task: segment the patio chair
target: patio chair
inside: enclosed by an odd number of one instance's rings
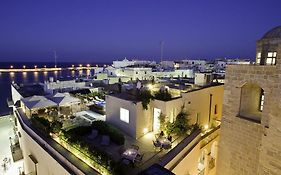
[[[110,142],[110,137],[107,135],[102,135],[101,142],[99,143],[103,146],[109,146]]]
[[[170,144],[164,144],[163,147],[165,149],[169,149],[173,146]]]
[[[139,146],[132,144],[131,147],[136,150],[139,150]]]
[[[145,154],[138,154],[135,159],[135,161],[140,162],[141,162],[144,155]]]
[[[161,147],[161,143],[157,142],[158,141],[153,141],[153,144],[155,148],[160,148]]]

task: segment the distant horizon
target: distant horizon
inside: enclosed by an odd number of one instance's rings
[[[246,1],[242,0],[230,1],[220,0],[199,2],[195,0],[180,0],[176,2],[168,0],[157,0],[151,1],[147,0],[137,1],[126,0],[118,1],[114,0],[102,1],[83,0],[85,1],[53,0],[44,1],[32,0],[26,1],[17,0],[1,2],[0,11],[1,26],[0,31],[0,61],[11,62],[25,61],[30,62],[45,62],[53,59],[55,50],[59,61],[68,62],[103,62],[108,62],[125,57],[159,61],[163,44],[163,57],[167,60],[186,58],[194,59],[235,58],[241,58],[254,59],[256,55],[256,43],[266,32],[275,27],[281,25],[280,0],[272,0]]]
[[[143,61],[141,60],[148,61],[154,61],[159,62],[161,61],[159,57],[159,59],[139,58],[131,58],[125,57],[123,58],[115,59],[103,61],[97,60],[98,61],[93,60],[83,61],[83,59],[80,61],[57,61],[57,63],[110,63],[108,62],[112,63],[114,61],[121,61],[125,59],[126,58],[126,59],[131,61],[132,60],[136,60]],[[214,58],[173,58],[167,59],[165,58],[164,57],[162,61],[173,61],[190,60],[205,60],[212,61],[218,59],[247,59],[253,61],[255,60],[255,58],[237,57],[218,57]],[[9,61],[1,61],[1,57],[0,59],[0,63],[56,63],[53,61],[17,61],[13,60]],[[80,57],[79,59],[81,59]]]

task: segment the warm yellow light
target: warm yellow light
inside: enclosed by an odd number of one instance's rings
[[[74,67],[74,65],[71,66]]]
[[[46,65],[44,65],[44,68],[46,68]]]
[[[90,64],[87,64],[87,67],[90,67]]]
[[[37,66],[37,65],[35,65],[34,67],[36,70]]]
[[[13,69],[13,65],[11,65],[10,68]]]
[[[79,67],[82,67],[82,64],[79,64]]]
[[[206,130],[210,127],[207,125],[208,124],[204,125],[204,129]]]
[[[153,85],[152,84],[148,84],[147,86],[149,89],[150,91],[153,87]]]
[[[143,131],[144,134],[148,133],[148,128],[144,128]]]
[[[23,66],[24,70],[26,67],[24,64]]]

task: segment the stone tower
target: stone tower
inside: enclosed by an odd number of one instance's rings
[[[223,107],[223,115],[221,127],[221,138],[219,146],[217,175],[247,175],[266,174],[281,175],[281,25],[266,33],[261,39],[257,41],[257,45],[256,64],[248,65],[229,65],[226,70],[225,87]]]

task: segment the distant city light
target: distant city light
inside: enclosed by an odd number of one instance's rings
[[[73,63],[72,66],[73,67],[74,67]]]
[[[23,65],[23,69],[27,68],[25,67],[27,66]]]
[[[82,64],[79,64],[79,67],[82,67]]]
[[[44,65],[44,68],[46,68],[46,65]]]
[[[13,65],[11,65],[10,68],[13,69]]]
[[[34,67],[36,70],[37,66],[37,65],[35,65]]]
[[[87,64],[87,67],[90,67],[90,64]]]

